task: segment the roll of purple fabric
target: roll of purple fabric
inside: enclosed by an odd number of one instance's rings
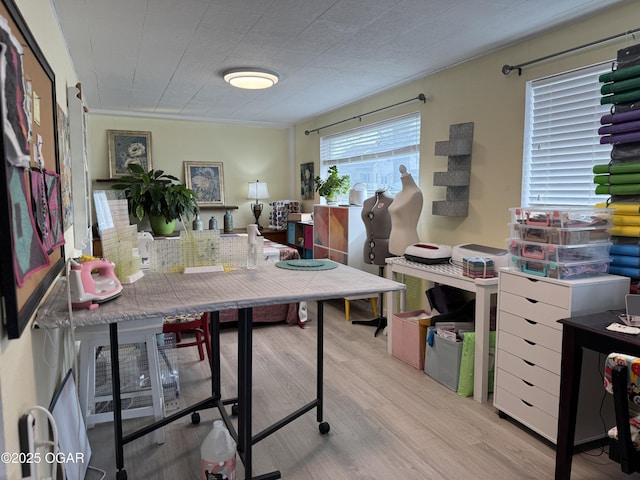
[[[612,124],[608,125],[604,125],[598,129],[598,134],[602,135],[640,131],[640,120],[636,120],[638,121],[633,121],[621,123]]]
[[[601,125],[622,123],[631,121],[640,120],[640,108],[638,109],[624,112],[609,114],[602,116],[600,121]]]
[[[608,144],[627,143],[640,142],[640,131],[628,133],[605,136],[600,137],[600,144]]]

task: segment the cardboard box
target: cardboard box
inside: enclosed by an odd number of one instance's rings
[[[427,330],[431,320],[428,313],[424,310],[415,311],[393,314],[392,319],[392,355],[410,365],[421,370],[424,368],[425,351]]]
[[[437,335],[433,335],[433,345],[426,344],[426,352],[424,366],[425,373],[450,389],[457,392],[461,362],[462,351],[463,343],[459,341],[453,341]],[[428,330],[432,330],[435,328],[430,326]]]
[[[289,213],[288,216],[288,221],[293,222],[311,222],[312,220],[312,213]]]

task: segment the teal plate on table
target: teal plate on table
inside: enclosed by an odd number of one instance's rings
[[[289,260],[277,262],[276,266],[280,268],[294,270],[327,270],[337,268],[338,264],[335,262],[328,260],[312,260],[303,259],[299,260]]]

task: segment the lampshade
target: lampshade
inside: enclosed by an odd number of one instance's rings
[[[236,69],[228,70],[223,73],[224,80],[231,85],[238,88],[251,89],[265,89],[273,86],[279,81],[279,77],[277,73],[268,70],[256,68],[238,68]]]
[[[247,198],[250,199],[257,199],[255,200],[269,198],[268,186],[266,182],[260,182],[257,180],[254,182],[248,182],[248,194]]]

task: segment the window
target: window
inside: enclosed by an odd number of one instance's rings
[[[386,187],[392,195],[401,190],[399,166],[404,164],[415,179],[419,178],[419,164],[420,130],[421,118],[420,113],[417,112],[333,135],[323,136],[320,140],[320,177],[326,176],[329,166],[336,165],[340,175],[350,174],[352,186],[360,182],[366,184],[368,195],[372,195],[377,188]]]
[[[592,167],[597,164],[607,164],[610,160],[611,145],[600,145],[598,131],[601,116],[609,112],[610,106],[600,104],[600,90],[599,75],[611,70],[611,61],[533,81],[527,83],[526,97],[522,191],[521,206],[565,205],[570,206],[593,205],[604,200],[603,196],[595,194]]]

